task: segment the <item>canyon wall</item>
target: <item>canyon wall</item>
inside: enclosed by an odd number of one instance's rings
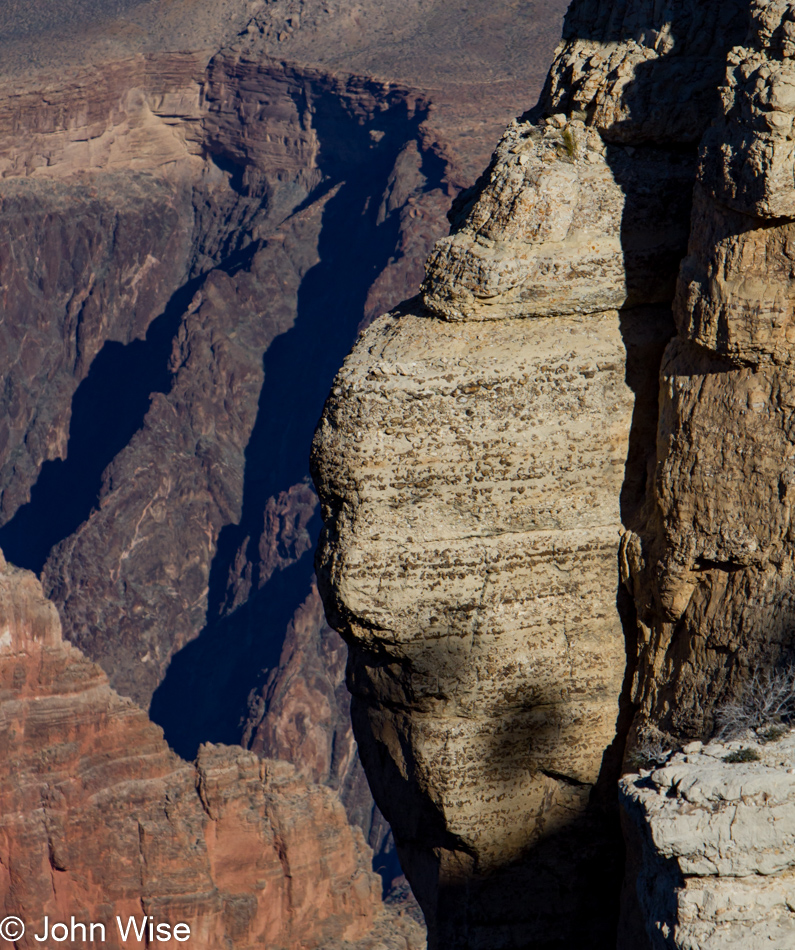
[[[791,168],[793,91],[788,6],[752,4],[749,37],[729,54],[720,115],[702,139],[690,244],[680,271],[674,310],[679,335],[666,354],[661,378],[659,460],[654,489],[657,517],[639,537],[627,539],[628,565],[640,610],[641,649],[640,728],[649,719],[675,739],[705,738],[713,728],[716,705],[740,694],[753,671],[790,662],[792,646],[790,491],[791,420],[792,268],[793,177]]]
[[[373,861],[388,882],[397,872],[386,824],[372,801],[351,730],[343,643],[326,623],[312,574],[311,552],[319,530],[318,503],[308,478],[307,451],[328,385],[361,326],[419,287],[424,260],[455,195],[473,181],[517,103],[538,93],[564,2],[549,0],[531,12],[509,0],[479,10],[460,3],[364,4],[176,0],[168,4],[119,3],[112,9],[88,2],[30,4],[11,19],[0,9],[0,284],[3,304],[0,445],[0,543],[10,562],[35,571],[58,610],[65,638],[102,666],[113,688],[150,711],[172,749],[187,760],[237,762],[237,743],[267,760],[287,801],[300,784],[328,786],[327,805],[339,802],[376,851]],[[281,910],[268,925],[264,910],[247,939],[324,941],[328,950],[349,931],[310,915],[302,937]],[[291,861],[317,862],[318,887],[338,888],[339,880],[322,863],[319,825],[308,821],[306,847],[297,845]],[[41,862],[44,839],[13,826],[8,841],[21,861]],[[255,759],[242,757],[238,811],[257,810]],[[379,912],[368,904],[358,936],[405,945],[403,932],[373,923]],[[99,874],[92,901],[106,885],[96,848],[84,848],[70,865],[77,875]],[[100,846],[106,833],[100,811],[86,807],[81,836],[95,823]],[[240,881],[239,905],[248,907],[257,858],[251,857],[253,878]],[[153,742],[142,718],[128,742]],[[190,785],[192,766],[169,759]],[[69,808],[83,808],[75,785]],[[239,940],[221,927],[217,940]],[[96,708],[84,709],[86,730]]]
[[[191,939],[204,947],[328,947],[336,940],[366,950],[380,929],[397,950],[420,946],[423,934],[410,918],[384,916],[380,880],[370,867],[371,854],[359,830],[351,828],[337,796],[326,787],[305,782],[288,762],[260,758],[245,749],[203,745],[193,766],[174,756],[144,711],[112,690],[103,671],[62,638],[58,613],[33,575],[0,562],[0,729],[3,757],[1,840],[2,909],[26,921],[29,932],[14,945],[32,948],[45,918],[105,923],[108,947],[123,946],[114,918],[147,915],[173,926],[182,921],[190,927]]]
[[[616,931],[624,848],[616,819],[622,756],[638,756],[651,735],[671,747],[711,736],[719,705],[741,695],[753,672],[791,662],[790,403],[792,158],[792,35],[789,4],[572,3],[540,104],[507,129],[483,177],[455,202],[451,234],[434,245],[420,295],[375,322],[356,344],[332,387],[312,451],[324,522],[316,566],[327,615],[349,644],[355,732],[376,799],[392,824],[401,858],[427,917],[432,947],[559,947],[724,946],[720,937],[673,926],[688,900],[653,827],[641,858],[638,833],[630,833],[622,935]],[[637,909],[637,897],[659,874],[657,902],[667,893],[668,910]],[[638,795],[627,785],[623,803],[640,827]],[[759,900],[736,932],[757,940],[751,923]],[[720,879],[736,872],[721,864],[706,872]],[[685,837],[687,806],[679,802]]]

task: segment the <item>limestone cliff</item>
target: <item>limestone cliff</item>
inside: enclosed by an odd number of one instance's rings
[[[702,141],[689,250],[681,265],[674,310],[679,335],[666,354],[661,377],[659,458],[654,487],[655,517],[637,539],[628,540],[628,570],[632,576],[641,617],[641,671],[638,696],[643,714],[677,738],[705,738],[712,730],[715,706],[739,693],[750,672],[786,662],[792,649],[792,533],[790,525],[791,408],[792,292],[792,204],[795,186],[789,161],[793,108],[788,5],[750,4],[751,24],[746,42],[729,53],[720,114]]]
[[[792,265],[792,11],[786,3],[615,3],[574,0],[540,104],[508,128],[480,181],[454,203],[451,233],[431,251],[421,295],[374,323],[359,340],[337,377],[316,435],[312,459],[326,523],[316,561],[329,620],[347,639],[354,723],[366,769],[430,925],[431,947],[615,947],[622,849],[614,813],[621,755],[658,729],[672,745],[711,734],[716,706],[740,692],[751,671],[780,663],[792,652],[790,489]],[[620,945],[635,950],[660,929],[648,919]],[[676,904],[674,877],[659,880]]]

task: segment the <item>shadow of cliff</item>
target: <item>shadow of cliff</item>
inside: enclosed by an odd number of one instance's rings
[[[296,320],[292,328],[273,342],[263,358],[264,377],[257,417],[245,454],[244,496],[240,523],[227,525],[220,535],[210,575],[207,622],[197,639],[175,656],[151,703],[150,716],[163,727],[169,744],[185,758],[192,758],[203,741],[240,742],[252,690],[258,690],[278,661],[289,619],[308,594],[313,569],[310,551],[288,570],[275,572],[269,579],[261,577],[260,543],[266,502],[307,478],[310,442],[332,381],[354,341],[372,282],[396,253],[401,227],[398,213],[379,221],[379,206],[401,148],[416,137],[424,112],[412,112],[405,101],[367,119],[348,113],[338,97],[320,89],[313,98],[313,120],[320,143],[320,165],[325,178],[313,198],[327,197],[317,248],[318,263],[305,274],[298,291]],[[444,168],[426,155],[423,168],[427,189],[439,187]],[[240,553],[244,555],[248,601],[235,607],[241,576]],[[312,546],[316,545],[319,523],[310,522]],[[216,701],[219,691],[226,697],[223,703]]]
[[[149,326],[145,339],[127,343],[107,342],[94,359],[86,377],[79,385],[73,396],[66,458],[44,462],[30,498],[0,530],[0,546],[10,562],[40,574],[52,548],[75,531],[88,517],[97,504],[104,470],[141,427],[154,392],[167,392],[171,384],[168,362],[173,339],[181,319],[201,281],[197,278],[182,286],[173,294],[164,310]]]

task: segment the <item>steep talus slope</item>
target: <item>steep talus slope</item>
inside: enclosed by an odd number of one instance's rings
[[[159,730],[135,704],[113,692],[100,668],[62,639],[57,612],[32,574],[5,565],[0,568],[0,733],[4,764],[0,785],[1,817],[2,908],[28,922],[28,934],[15,945],[32,948],[44,919],[105,922],[108,947],[122,946],[114,918],[147,915],[172,926],[185,921],[202,947],[327,947],[331,941],[364,941],[360,950],[368,950],[371,931],[386,927],[396,950],[420,945],[419,929],[408,919],[381,920],[380,879],[369,869],[370,855],[359,831],[352,829],[333,791],[303,781],[289,763],[261,759],[241,749],[205,745],[192,766],[170,752]]]
[[[716,703],[741,692],[750,669],[786,659],[791,642],[788,463],[792,173],[789,5],[782,4],[573,3],[540,106],[508,129],[479,185],[458,199],[451,235],[437,243],[429,259],[421,297],[376,322],[360,340],[336,380],[314,443],[314,469],[326,522],[316,565],[326,609],[352,650],[349,674],[357,739],[378,801],[395,829],[400,854],[430,923],[432,947],[614,946],[620,843],[610,814],[627,727],[632,747],[651,729],[669,730],[671,743],[710,733]],[[662,356],[658,427],[657,369],[671,326],[671,306],[679,333]],[[628,940],[638,947],[657,926],[646,919]],[[559,373],[558,392],[545,381]]]

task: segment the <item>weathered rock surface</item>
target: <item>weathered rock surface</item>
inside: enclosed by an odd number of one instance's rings
[[[616,886],[617,849],[608,800],[599,796],[617,778],[618,757],[609,748],[615,736],[626,660],[624,629],[616,605],[616,558],[622,522],[621,487],[643,479],[648,443],[634,447],[630,476],[626,472],[633,410],[652,417],[657,385],[642,376],[671,334],[667,311],[653,308],[552,320],[445,322],[415,303],[372,324],[342,368],[316,436],[312,459],[326,522],[316,565],[328,616],[352,647],[348,674],[357,738],[377,801],[391,822],[402,861],[429,922],[433,946],[522,946],[575,939],[585,926],[598,947],[611,944],[610,889]],[[628,519],[637,501],[630,488],[624,502]]]
[[[636,145],[697,144],[719,109],[718,89],[724,77],[726,58],[732,48],[745,40],[749,23],[749,0],[732,0],[719,4],[702,4],[695,0],[673,0],[661,5],[632,0],[619,5],[601,0],[578,0],[570,6],[564,25],[563,38],[548,78],[545,106],[548,112],[585,113],[590,126],[598,130],[607,141]]]
[[[608,916],[571,900],[562,908],[563,881],[582,881],[590,855],[599,853],[608,890],[610,820],[594,811],[603,788],[615,788],[610,755],[620,755],[632,708],[620,706],[619,662],[639,711],[632,738],[652,724],[680,737],[708,734],[716,703],[739,689],[750,668],[778,659],[791,641],[789,474],[790,222],[781,220],[792,197],[788,87],[788,5],[608,3],[574,3],[540,106],[509,128],[479,185],[458,200],[452,234],[435,245],[420,299],[378,321],[359,341],[335,383],[314,443],[314,469],[326,523],[316,563],[330,622],[348,639],[354,720],[363,759],[431,926],[431,945],[448,947],[613,945]],[[632,386],[632,326],[648,341],[645,386]],[[635,597],[639,620],[638,668],[631,609],[624,613],[615,582],[618,566]],[[656,445],[657,361],[668,331],[671,302],[679,334],[663,357]],[[559,836],[555,866],[549,865],[542,841],[553,826]],[[510,884],[530,879],[536,901],[524,905]],[[575,858],[561,842],[575,829],[584,850]],[[631,387],[603,391],[607,367]],[[553,780],[566,790],[559,803],[544,783]],[[546,387],[557,368],[562,388]]]
[[[58,614],[33,575],[2,563],[0,579],[0,736],[4,765],[0,788],[2,840],[0,900],[4,914],[17,914],[29,923],[70,919],[107,922],[107,946],[121,946],[113,918],[146,913],[169,923],[188,922],[194,940],[207,947],[324,947],[336,939],[355,943],[375,927],[389,929],[396,948],[420,947],[421,932],[407,917],[381,922],[380,879],[370,871],[370,854],[358,830],[352,829],[334,792],[301,779],[291,764],[259,757],[239,748],[205,745],[193,766],[175,756],[144,712],[109,688],[105,674],[74,647],[62,641]],[[32,925],[19,946],[35,946]]]
[[[511,126],[499,144],[488,173],[488,179],[462,226],[452,236],[437,243],[430,258],[423,288],[425,304],[448,319],[497,319],[585,313],[671,300],[675,272],[686,242],[693,169],[692,155],[649,149],[640,163],[620,147],[609,148],[598,133],[577,119],[559,116],[537,125],[529,122]]]
[[[795,837],[795,742],[792,735],[764,745],[749,738],[726,745],[716,742],[671,756],[662,768],[623,778],[619,785],[625,826],[639,866],[634,888],[651,947],[708,950],[752,950],[773,946],[783,950],[795,946],[793,918],[795,875],[791,848]],[[724,757],[740,748],[755,750],[760,762],[726,763]]]
[[[360,321],[417,287],[423,259],[451,197],[466,181],[467,168],[487,155],[495,106],[510,115],[512,81],[487,70],[479,82],[457,75],[439,88],[450,55],[440,47],[427,60],[432,89],[422,93],[420,59],[402,70],[415,89],[394,82],[394,68],[383,80],[349,74],[355,28],[326,9],[278,10],[261,7],[249,29],[218,54],[197,42],[171,53],[160,18],[146,44],[124,33],[130,55],[117,59],[95,47],[83,68],[6,82],[0,96],[0,163],[11,235],[46,216],[57,191],[70,227],[81,220],[92,252],[77,276],[69,277],[48,252],[38,266],[64,284],[60,296],[24,271],[34,253],[19,249],[7,259],[23,272],[7,276],[21,314],[11,324],[26,348],[6,383],[12,427],[2,494],[6,521],[2,540],[18,559],[38,569],[50,554],[44,581],[60,608],[68,634],[105,666],[116,687],[147,703],[174,655],[205,628],[245,603],[247,594],[265,586],[257,549],[278,542],[260,522],[269,500],[301,483],[307,472],[287,429],[262,422],[285,395],[267,384],[258,407],[262,355],[290,329],[295,337],[282,383],[309,389],[293,425],[309,434],[320,406],[323,372],[329,381]],[[81,451],[80,438],[92,420],[78,412],[82,394],[95,405],[108,399],[97,375],[136,375],[136,360],[147,367],[123,434],[103,453]],[[335,326],[336,313],[321,314],[321,285],[357,286],[362,313],[347,315],[347,331]],[[113,198],[125,210],[149,182],[153,219],[144,230],[104,205]],[[352,218],[370,252],[354,265],[337,265],[340,227],[353,241]],[[24,239],[82,262],[76,239],[34,231]],[[93,468],[70,518],[47,514],[63,508],[88,463]],[[92,363],[105,344],[140,339],[150,328],[145,347],[102,352],[108,363]],[[194,12],[198,39],[221,14],[201,3]],[[69,462],[46,470],[30,506],[19,512],[44,461],[66,457]],[[32,341],[21,312],[43,309],[41,330]],[[228,718],[239,732],[252,679]],[[277,61],[270,56],[299,38],[296,63]],[[116,280],[120,272],[131,285],[127,298],[97,279]],[[338,55],[334,70],[311,64],[333,47]],[[106,252],[92,229],[121,236]],[[181,349],[168,363],[169,339],[178,329]],[[243,469],[267,468],[257,489]],[[472,40],[467,18],[455,24],[456,35]],[[308,575],[292,603],[297,610],[309,591]],[[21,214],[10,200],[19,192],[28,202]],[[147,241],[161,229],[172,245]],[[431,94],[444,103],[432,116],[428,104]],[[132,326],[115,326],[116,311],[132,320]],[[216,548],[223,527],[231,553]],[[124,10],[125,30],[140,12]],[[231,385],[236,405],[225,405],[224,392]],[[186,512],[186,518],[163,517],[174,509]],[[231,529],[242,517],[245,524],[233,539]],[[182,17],[178,3],[165,19]],[[397,11],[377,14],[390,24]],[[460,139],[467,116],[474,125]],[[163,394],[146,407],[151,391]]]
[[[649,517],[639,536],[626,541],[625,573],[634,589],[640,620],[640,662],[634,698],[642,705],[637,730],[652,722],[678,740],[710,736],[716,706],[740,693],[750,671],[777,665],[790,655],[793,610],[791,588],[793,554],[788,495],[792,449],[791,403],[792,283],[792,222],[786,202],[795,187],[795,178],[787,184],[783,156],[786,78],[790,50],[785,6],[752,4],[751,28],[744,47],[737,47],[728,58],[722,117],[706,132],[701,150],[689,250],[682,263],[674,309],[679,334],[663,358],[657,464]]]

